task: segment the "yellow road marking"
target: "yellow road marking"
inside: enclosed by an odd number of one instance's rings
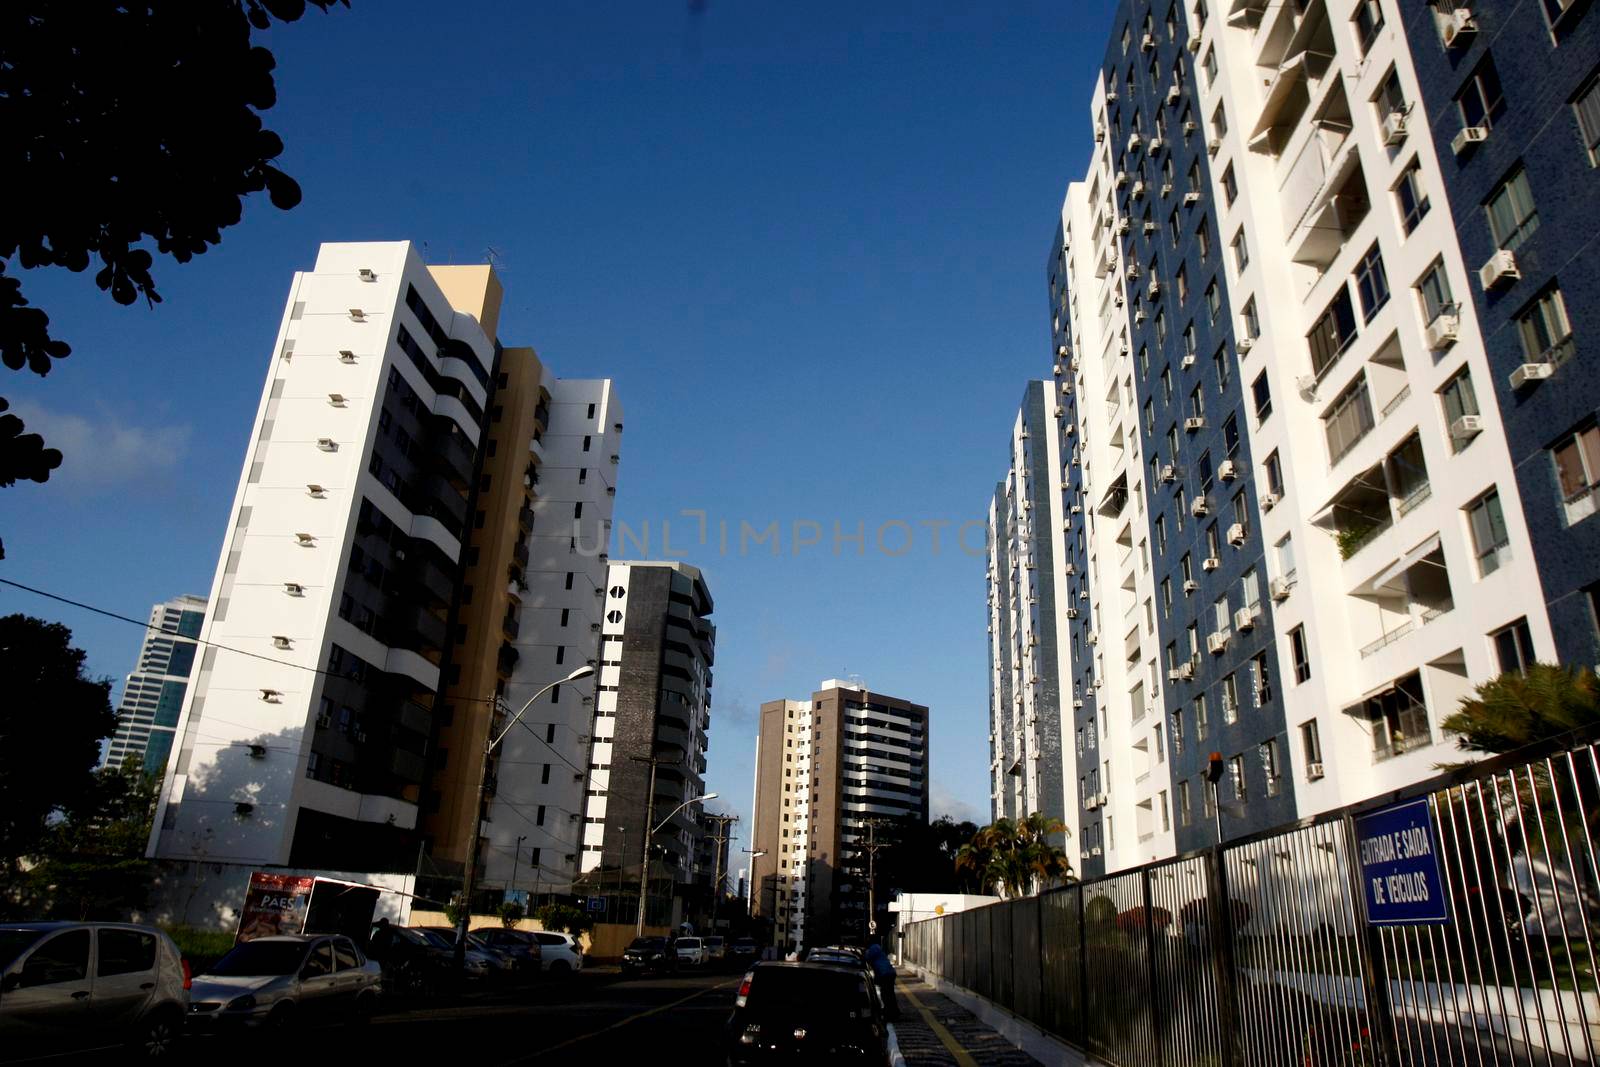
[[[908,989],[901,989],[904,994],[922,1015],[931,1030],[961,1067],[978,1067],[976,1061],[966,1049],[960,1045],[946,1027],[935,1018],[929,1008],[923,1005],[919,999]]]
[[[628,1025],[639,1020],[664,1012],[714,991],[732,986],[741,979],[736,978],[695,992],[678,1000],[643,1011],[591,1032],[579,1035],[545,1048],[538,1050],[529,1056],[506,1062],[507,1064],[526,1063],[537,1057],[566,1048]],[[972,1067],[977,1067],[969,1058],[967,1062]]]

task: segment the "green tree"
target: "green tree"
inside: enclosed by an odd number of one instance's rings
[[[104,768],[95,774],[92,787],[47,828],[37,850],[36,863],[28,873],[27,895],[31,898],[30,916],[80,920],[121,918],[144,905],[153,870],[144,855],[157,799],[156,780],[144,771],[140,758],[132,757],[119,768]]]
[[[592,928],[595,922],[588,912],[570,905],[554,903],[548,903],[535,908],[531,916],[539,922],[544,929],[554,932],[565,932],[576,936]]]
[[[114,731],[116,719],[109,700],[110,681],[87,678],[83,668],[85,652],[71,646],[71,632],[67,627],[19,614],[0,617],[0,679],[4,679],[6,698],[0,702],[0,900],[9,899],[17,891],[21,859],[36,854],[45,838],[49,819],[69,811],[82,811],[98,784],[93,770],[98,760],[100,742]]]
[[[525,907],[517,901],[505,901],[500,906],[498,911],[502,924],[505,928],[513,928],[525,917]]]
[[[1600,686],[1590,670],[1535,663],[1522,672],[1508,671],[1478,686],[1473,696],[1462,700],[1456,711],[1442,721],[1442,728],[1456,734],[1460,748],[1482,753],[1505,753],[1547,739],[1589,729],[1600,724]]]
[[[95,283],[119,304],[158,303],[152,251],[182,264],[220,242],[220,231],[241,221],[244,197],[264,190],[275,207],[288,210],[302,199],[299,186],[273,164],[284,145],[259,116],[275,104],[274,57],[251,34],[303,16],[308,0],[207,0],[126,4],[87,0],[16,0],[0,5],[0,172],[6,175],[8,209],[0,214],[0,363],[43,375],[72,349],[51,333],[48,315],[25,298],[16,271],[58,266],[79,273],[96,263]],[[44,482],[62,459],[14,415],[0,415],[0,487],[21,479]],[[343,0],[309,0],[323,11]]]
[[[1035,812],[1021,820],[999,819],[978,831],[957,851],[953,866],[958,873],[966,875],[982,892],[995,891],[1008,899],[1034,893],[1056,882],[1071,879],[1073,868],[1064,850],[1052,839],[1064,839],[1067,829],[1063,822]]]

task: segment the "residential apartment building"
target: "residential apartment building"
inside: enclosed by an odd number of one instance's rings
[[[1347,804],[1426,776],[1456,751],[1438,724],[1475,685],[1504,669],[1558,657],[1522,482],[1539,481],[1551,530],[1564,492],[1587,489],[1585,400],[1563,412],[1558,439],[1518,443],[1508,417],[1475,399],[1509,376],[1492,374],[1479,309],[1452,296],[1481,288],[1477,258],[1453,222],[1445,172],[1461,169],[1422,128],[1417,55],[1441,45],[1430,14],[1428,39],[1408,38],[1380,0],[1184,5],[1135,1],[1121,4],[1090,108],[1095,147],[1087,175],[1069,188],[1049,265],[1053,347],[1062,383],[1062,485],[1077,606],[1065,649],[1084,754],[1077,768],[1083,871],[1111,870]],[[1558,364],[1569,321],[1551,311],[1543,279],[1527,307],[1542,326],[1521,331]],[[1551,602],[1582,603],[1592,551]],[[1557,536],[1576,553],[1584,543],[1570,510]],[[1488,212],[1487,229],[1529,216],[1522,206]],[[1225,763],[1218,789],[1203,774],[1213,752]],[[1524,473],[1529,449],[1544,451],[1538,473]],[[1513,344],[1501,362],[1531,357]],[[1576,131],[1586,111],[1562,115]]]
[[[928,821],[928,708],[902,699],[872,692],[857,682],[834,679],[823,682],[808,701],[776,700],[761,705],[751,839],[754,853],[751,871],[752,914],[771,920],[774,944],[816,944],[865,935],[867,928],[867,847],[874,837],[873,821],[909,818]],[[881,898],[876,902],[881,912],[888,902]]]
[[[117,713],[117,727],[105,751],[103,765],[119,769],[130,756],[137,756],[147,774],[158,776],[163,772],[173,744],[174,732],[198,649],[194,639],[199,636],[206,609],[206,599],[198,596],[183,595],[153,607],[135,670],[127,676]]]
[[[699,568],[676,561],[611,562],[605,581],[597,698],[580,867],[594,885],[603,886],[609,870],[630,890],[639,876],[648,829],[662,827],[651,838],[651,879],[709,886],[713,872],[702,867],[712,853],[703,845],[708,826],[696,798],[704,795],[716,636],[711,593]],[[666,925],[668,914],[651,910],[650,922]]]
[[[1069,812],[1064,802],[1064,782],[1073,779],[1074,755],[1063,749],[1063,736],[1070,733],[1073,720],[1062,699],[1061,649],[1067,638],[1066,618],[1077,610],[1065,602],[1067,568],[1054,566],[1066,546],[1062,518],[1066,507],[1061,490],[1062,461],[1057,412],[1059,408],[1055,382],[1030,381],[1011,431],[1009,470],[990,501],[987,574],[989,613],[990,675],[991,818],[1019,819],[1037,812],[1066,823],[1069,837],[1076,839],[1076,806]]]
[[[530,350],[503,350],[496,336],[502,290],[490,267],[428,267],[409,243],[323,244],[313,270],[295,274],[271,356],[200,637],[205,646],[176,726],[178,748],[163,781],[149,854],[161,859],[357,871],[412,871],[432,845],[438,867],[458,866],[471,840],[478,748],[496,710],[569,671],[547,663],[570,640],[563,661],[591,658],[598,638],[587,618],[559,617],[561,597],[587,579],[584,604],[593,616],[604,543],[620,419],[607,382],[562,382],[548,375]],[[525,781],[544,767],[508,737],[487,812],[485,879],[513,861],[497,851]],[[566,480],[591,461],[599,474],[593,529],[577,530]],[[571,552],[535,554],[527,535],[534,529]],[[585,732],[542,744],[586,751]],[[561,696],[574,709],[588,691]]]

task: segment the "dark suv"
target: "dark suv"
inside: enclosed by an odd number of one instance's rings
[[[886,1067],[890,1063],[889,1032],[875,987],[859,966],[804,962],[760,962],[745,975],[737,994],[735,1008],[724,1030],[728,1065],[817,1063],[822,1064],[848,1063]]]
[[[625,949],[621,962],[621,969],[624,976],[651,972],[669,973],[675,970],[677,964],[676,951],[669,938],[658,937],[637,937]]]

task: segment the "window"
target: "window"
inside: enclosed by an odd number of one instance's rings
[[[1158,554],[1166,552],[1167,542],[1165,519],[1165,515],[1156,517],[1154,525],[1154,530]]]
[[[1222,184],[1225,206],[1231,207],[1238,195],[1238,187],[1233,165],[1230,163],[1225,170],[1222,177]]]
[[[1580,520],[1595,512],[1596,487],[1600,485],[1600,428],[1592,425],[1559,441],[1551,451],[1569,524]]]
[[[1267,490],[1274,495],[1281,498],[1284,491],[1281,461],[1278,453],[1276,449],[1267,456],[1264,464]]]
[[[1203,419],[1205,412],[1203,396],[1204,392],[1203,385],[1197,384],[1190,393],[1189,400],[1189,416],[1193,418],[1199,418]]]
[[[1197,464],[1198,483],[1201,494],[1208,492],[1213,484],[1213,467],[1209,451],[1205,451],[1200,457]]]
[[[1408,108],[1396,69],[1391,67],[1380,86],[1374,102],[1380,120],[1392,114],[1405,114]]]
[[[1539,228],[1539,221],[1526,172],[1520,168],[1498,187],[1485,206],[1496,247],[1503,250],[1514,251]]]
[[[1369,323],[1376,314],[1389,300],[1390,290],[1379,244],[1375,242],[1362,258],[1355,271],[1356,284],[1365,322]]]
[[[1232,246],[1235,258],[1236,270],[1242,273],[1248,265],[1250,260],[1246,234],[1241,226],[1232,242]]]
[[[1196,350],[1196,336],[1194,327],[1191,322],[1184,329],[1183,333],[1184,355],[1190,357],[1194,357]]]
[[[1221,296],[1217,285],[1214,281],[1207,286],[1205,297],[1210,324],[1215,326],[1221,311]]]
[[[1497,490],[1491,490],[1471,504],[1466,510],[1479,570],[1480,577],[1485,577],[1497,570],[1503,560],[1504,550],[1509,546],[1509,538],[1502,512]]]
[[[1263,742],[1258,749],[1259,754],[1266,780],[1266,795],[1270,797],[1279,795],[1281,787],[1281,775],[1279,769],[1278,743],[1275,738]]]
[[[1196,734],[1198,739],[1204,739],[1209,733],[1209,721],[1207,703],[1205,695],[1203,693],[1196,696],[1194,703],[1196,724]]]
[[[1346,351],[1357,335],[1357,327],[1353,305],[1347,286],[1341,284],[1337,294],[1316,322],[1308,336],[1314,373],[1319,377]]]
[[[1416,287],[1422,307],[1425,324],[1431,324],[1442,314],[1454,314],[1457,310],[1444,266],[1442,261],[1436,261],[1417,283]]]
[[[1502,673],[1509,672],[1525,673],[1535,662],[1533,643],[1526,618],[1522,618],[1490,635],[1497,657],[1499,669]]]
[[[1169,216],[1168,223],[1169,237],[1172,247],[1176,248],[1180,243],[1182,235],[1182,222],[1178,211],[1176,207]]]
[[[1164,402],[1170,405],[1173,392],[1172,379],[1170,367],[1164,367],[1160,377],[1163,398]]]
[[[1214,47],[1208,49],[1203,61],[1203,67],[1207,80],[1208,85],[1214,84],[1218,74],[1219,69]]]
[[[46,941],[32,952],[22,969],[20,988],[30,988],[85,980],[88,976],[91,933],[86,928],[62,932]]]
[[[1196,232],[1196,236],[1201,263],[1208,261],[1211,249],[1211,236],[1209,218],[1203,218]]]
[[[1307,642],[1303,624],[1291,630],[1289,634],[1289,640],[1293,670],[1296,684],[1304,683],[1310,679],[1311,675]]]
[[[152,971],[156,966],[157,944],[154,936],[136,931],[102,927],[98,932],[99,946],[96,977],[106,977]]]
[[[1301,724],[1299,728],[1304,758],[1306,763],[1308,780],[1315,780],[1323,776],[1323,760],[1320,744],[1320,735],[1317,722],[1313,719]]]
[[[1583,145],[1587,153],[1591,166],[1600,166],[1600,76],[1591,79],[1581,92],[1574,105]]]
[[[1205,818],[1210,819],[1215,817],[1217,812],[1217,786],[1202,777],[1199,781],[1203,796],[1203,814]]]
[[[1188,296],[1188,283],[1186,269],[1186,265],[1180,265],[1176,274],[1176,286],[1179,303],[1186,303]]]
[[[1226,394],[1230,379],[1230,363],[1227,350],[1225,346],[1217,349],[1212,356],[1213,368],[1217,381],[1217,386],[1219,393]]]
[[[1223,422],[1223,436],[1225,451],[1230,458],[1236,455],[1241,440],[1235,415],[1231,414]]]
[[[1147,375],[1150,363],[1148,346],[1141,345],[1137,357],[1138,368],[1141,376]]]
[[[1169,617],[1173,601],[1172,587],[1170,578],[1163,578],[1161,585],[1161,593],[1163,618]]]
[[[1506,107],[1499,78],[1491,56],[1486,55],[1456,98],[1464,126],[1492,129],[1495,121],[1504,113]]]
[[[1247,785],[1244,758],[1242,754],[1233,756],[1229,760],[1229,776],[1232,787],[1234,800],[1242,803],[1248,799],[1248,789]]]
[[[1222,685],[1222,698],[1224,721],[1230,724],[1236,722],[1238,718],[1239,706],[1237,682],[1235,675],[1230,673],[1223,678]]]
[[[1229,128],[1223,104],[1219,103],[1213,114],[1211,121],[1214,136],[1219,139],[1227,133]]]
[[[1379,0],[1359,0],[1353,20],[1360,49],[1363,55],[1369,51],[1379,31],[1384,24],[1384,17]]]
[[[1178,803],[1178,822],[1180,826],[1189,826],[1191,822],[1190,784],[1187,780],[1178,782]]]
[[[1414,159],[1402,173],[1401,177],[1394,190],[1400,210],[1403,228],[1406,234],[1411,234],[1430,209],[1430,203],[1425,189],[1422,184],[1420,163]]]
[[[1286,535],[1275,544],[1278,572],[1280,580],[1292,583],[1297,575],[1297,570],[1292,539],[1291,535]]]
[[[1563,362],[1571,353],[1571,331],[1560,289],[1552,287],[1539,296],[1528,308],[1516,317],[1524,355],[1531,362]]]
[[[1255,415],[1258,425],[1265,422],[1272,412],[1272,403],[1267,373],[1264,369],[1253,381],[1251,389]]]
[[[1242,606],[1254,615],[1258,615],[1260,610],[1260,586],[1258,570],[1254,567],[1250,567],[1241,575],[1240,584],[1241,591],[1240,598]]]
[[[1164,310],[1157,310],[1154,323],[1158,344],[1164,344],[1167,338],[1167,322]]]
[[[1323,419],[1330,464],[1336,463],[1368,433],[1375,425],[1366,376],[1363,372],[1339,396]]]
[[[1480,414],[1469,372],[1463,369],[1440,389],[1441,403],[1444,411],[1447,428],[1463,416]],[[1452,452],[1459,452],[1475,439],[1473,435],[1451,436]]]
[[[1217,531],[1218,525],[1213,523],[1205,529],[1205,536],[1207,556],[1214,559],[1220,558],[1220,539]]]
[[[1365,701],[1363,710],[1372,728],[1375,761],[1382,761],[1431,743],[1431,732],[1419,674],[1414,672],[1396,681],[1393,687]]]

